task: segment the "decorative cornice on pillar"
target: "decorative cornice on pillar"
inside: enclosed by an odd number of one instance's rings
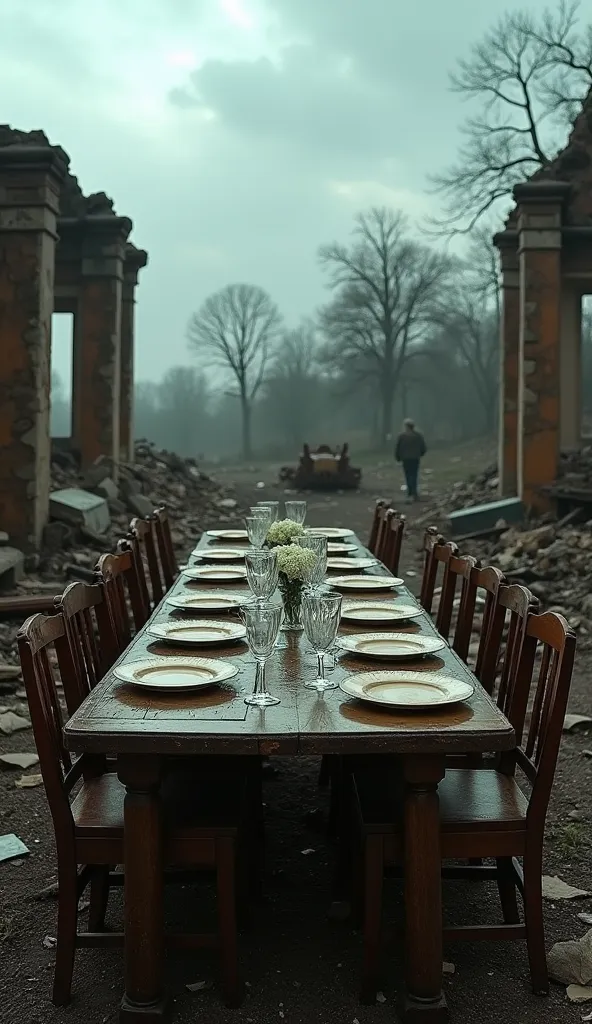
[[[83,229],[81,255],[81,273],[83,277],[115,277],[123,279],[123,263],[125,255],[125,244],[132,228],[132,220],[126,217],[104,216],[90,216],[82,219]]]
[[[56,238],[56,220],[59,209],[59,191],[68,170],[69,158],[60,147],[15,145],[0,147],[0,231],[44,231]]]
[[[517,204],[530,203],[541,203],[543,206],[553,202],[562,204],[569,198],[573,186],[567,181],[536,180],[528,181],[515,185],[513,191],[513,198]]]
[[[124,277],[124,299],[129,299],[133,301],[133,293],[138,281],[138,272],[148,264],[148,253],[144,250],[136,248],[133,244],[128,242],[126,246],[123,269]]]
[[[513,192],[518,208],[519,253],[528,250],[557,250],[561,248],[562,240],[562,211],[571,191],[571,185],[566,182],[538,180],[516,185]]]

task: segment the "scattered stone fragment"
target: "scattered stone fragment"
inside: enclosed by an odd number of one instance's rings
[[[577,915],[578,919],[584,923],[588,925],[592,925],[592,913],[582,912]]]
[[[12,753],[0,755],[0,764],[9,767],[9,768],[16,767],[23,769],[27,769],[38,763],[39,759],[37,754],[31,753]]]
[[[382,991],[378,991],[376,995],[376,1002],[382,1004],[386,1003],[387,1000],[386,997]]]
[[[22,857],[30,852],[23,842],[14,834],[0,835],[0,862]]]
[[[11,711],[7,711],[0,715],[0,731],[6,735],[10,735],[17,731],[30,728],[31,724],[29,720],[18,715]]]
[[[212,982],[204,980],[193,983],[189,983],[185,986],[188,991],[193,993],[207,990],[212,987]]]
[[[568,1000],[575,1003],[583,1003],[592,1001],[592,987],[572,984],[567,987],[566,992]]]
[[[550,950],[547,958],[549,974],[552,979],[565,985],[588,986],[592,984],[592,928],[580,939],[557,943]]]
[[[578,714],[566,714],[564,719],[563,732],[571,732],[581,727],[592,727],[592,717]]]
[[[57,944],[57,938],[53,936],[46,935],[42,942],[43,947],[47,949],[52,949],[56,948]]]
[[[456,970],[455,964],[448,962],[443,962],[443,975],[454,975]]]
[[[33,774],[28,776],[24,775],[15,781],[15,788],[22,789],[35,788],[43,783],[43,778],[41,774]]]
[[[560,900],[591,897],[592,893],[572,886],[564,882],[557,876],[543,876],[542,885],[543,897],[552,900]]]

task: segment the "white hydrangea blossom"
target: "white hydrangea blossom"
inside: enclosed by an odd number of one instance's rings
[[[288,580],[298,580],[302,581],[306,578],[307,572],[313,568],[316,562],[317,556],[312,550],[292,544],[287,544],[279,547],[277,555],[278,565],[279,571],[285,575]]]
[[[304,535],[305,531],[303,526],[289,519],[285,519],[274,523],[270,526],[267,536],[267,543],[272,547],[284,545],[289,545],[295,537]]]

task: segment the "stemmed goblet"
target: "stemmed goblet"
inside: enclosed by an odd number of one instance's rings
[[[269,509],[271,516],[271,521],[270,525],[278,520],[279,510],[279,501],[262,501],[257,503],[255,507],[258,508]]]
[[[305,687],[321,692],[338,687],[334,680],[327,680],[325,676],[325,656],[330,652],[334,645],[341,616],[342,596],[333,592],[316,590],[308,593],[303,597],[302,613],[305,632],[308,639],[317,654],[318,662],[318,674],[315,680],[304,682]]]
[[[309,531],[303,536],[295,538],[295,542],[300,546],[312,550],[316,556],[316,561],[307,572],[307,576],[305,580],[305,585],[308,590],[313,590],[323,584],[326,575],[327,567],[327,539],[325,535],[313,531]]]
[[[286,518],[300,525],[304,524],[306,518],[307,508],[307,502],[302,500],[289,500],[285,502]]]
[[[277,552],[273,549],[256,549],[245,553],[245,560],[248,583],[256,601],[269,601],[277,589],[279,571],[278,566]]]
[[[255,601],[242,607],[241,612],[246,629],[246,635],[248,646],[256,661],[256,675],[253,693],[244,699],[245,704],[262,708],[278,704],[280,700],[269,693],[266,684],[266,663],[272,653],[282,620],[283,610],[281,605],[264,602]]]

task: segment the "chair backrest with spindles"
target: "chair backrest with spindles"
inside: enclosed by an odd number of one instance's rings
[[[140,587],[143,599],[147,604],[149,612],[161,601],[164,595],[164,591],[156,544],[156,522],[152,519],[145,519],[135,518],[131,520],[129,538],[136,561]],[[146,565],[148,569],[152,594],[152,602],[149,594],[146,573]]]
[[[398,573],[406,519],[398,511],[391,508],[386,512],[386,522],[383,536],[382,551],[379,556],[384,565],[396,576]]]
[[[103,587],[99,584],[90,585],[80,582],[73,582],[66,589],[55,608],[63,617],[66,634],[70,645],[71,657],[59,665],[61,678],[69,714],[73,715],[90,691],[112,666],[120,653],[114,624]],[[58,648],[58,658],[62,648]]]
[[[470,570],[464,582],[460,609],[453,644],[454,649],[466,663],[469,659],[469,649],[476,615],[477,599],[483,591],[484,598],[479,645],[474,668],[475,673],[488,693],[493,693],[497,660],[497,655],[488,643],[489,632],[494,626],[495,616],[498,627],[502,625],[505,613],[499,611],[498,598],[500,588],[505,582],[505,576],[494,566],[481,567],[477,563]],[[499,643],[501,640],[501,630],[499,630]]]
[[[60,664],[66,664],[70,656],[70,647],[62,614],[48,616],[37,614],[26,620],[16,636],[33,731],[46,793],[54,825],[57,848],[68,846],[72,849],[74,840],[74,824],[68,796],[76,782],[82,777],[85,760],[81,756],[74,765],[63,741],[63,718],[49,655],[50,649],[55,648]]]
[[[386,508],[386,502],[381,499],[376,502],[368,544],[368,550],[373,554],[377,554],[378,546],[379,533],[381,522],[380,514],[381,510]]]
[[[545,819],[555,771],[572,676],[577,638],[562,615],[552,612],[547,612],[540,615],[529,614],[526,623],[512,700],[508,710],[508,716],[516,732],[517,746],[515,753],[516,766],[520,768],[532,786],[528,810],[528,824],[539,834],[541,843]],[[532,691],[532,708],[530,720],[526,722],[528,706]],[[537,651],[541,656],[538,672],[536,668]]]
[[[496,670],[488,669],[488,677],[493,675],[494,683],[488,691],[491,695],[495,695],[498,706],[506,716],[510,717],[515,688],[518,684],[519,665],[526,628],[529,615],[538,613],[539,602],[527,587],[517,584],[500,586],[498,597],[498,613],[492,620],[487,644],[490,650],[485,659],[492,665],[496,661]],[[497,665],[502,647],[503,653],[498,681]],[[505,629],[505,643],[502,637]],[[494,690],[497,681],[497,694]]]
[[[458,580],[462,580],[462,588],[460,593],[459,614],[459,621],[462,617],[465,598],[466,585],[470,572],[477,566],[477,560],[471,556],[459,556],[455,551],[456,546],[450,543],[445,545],[438,545],[434,550],[434,556],[437,562],[442,561],[444,565],[444,570],[442,586],[436,619],[436,626],[441,635],[448,641],[450,633]]]
[[[127,601],[128,595],[132,611],[135,629],[139,630],[145,624],[144,609],[137,580],[137,575],[132,550],[127,550],[112,554],[104,554],[99,560],[97,566],[97,580],[102,584],[115,629],[119,654],[131,643],[132,631]]]
[[[425,530],[423,541],[424,563],[420,596],[420,605],[430,614],[432,609],[438,567],[438,563],[435,558],[434,553],[436,547],[445,543],[443,536],[439,533],[436,527],[429,527]]]
[[[179,569],[173,545],[170,521],[167,509],[164,505],[160,505],[153,513],[159,554],[166,590],[171,588],[178,574]]]

